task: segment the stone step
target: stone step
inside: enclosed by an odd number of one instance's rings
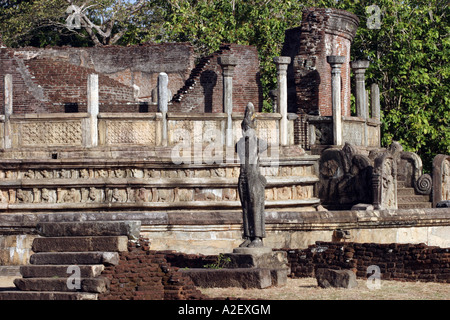
[[[98,293],[102,293],[107,291],[109,287],[109,279],[102,277],[96,278],[79,278],[79,282],[77,284],[76,279],[67,278],[18,278],[14,280],[14,283],[17,288],[22,291],[50,291],[67,292],[76,291]]]
[[[409,203],[399,203],[398,206],[399,209],[410,209],[427,208],[432,208],[432,203],[430,202],[411,202]]]
[[[401,180],[398,180],[397,183],[397,189],[402,188],[409,188],[405,186],[406,182]]]
[[[93,252],[42,252],[31,255],[30,259],[30,263],[34,265],[90,265],[94,264],[115,265],[119,264],[119,254],[116,252]]]
[[[422,202],[430,202],[430,196],[428,195],[398,195],[398,202],[401,203]]]
[[[72,276],[75,273],[69,265],[27,265],[20,267],[20,272],[23,278],[50,278],[54,277],[65,278]],[[95,265],[79,265],[77,272],[79,271],[79,276],[83,278],[91,278],[100,276],[104,268],[104,264],[99,264]]]
[[[141,223],[141,221],[77,221],[73,222],[42,222],[37,224],[38,233],[42,236],[47,237],[62,237],[85,236],[126,236],[130,239],[134,240],[139,238]]]
[[[0,300],[98,300],[98,293],[76,292],[45,292],[23,291],[15,290],[13,291],[6,291],[0,292]]]
[[[32,245],[32,250],[37,253],[38,252],[73,252],[96,251],[109,251],[114,252],[127,251],[128,236],[90,236],[80,237],[53,237],[35,238]]]
[[[397,190],[397,194],[398,196],[405,195],[415,195],[415,191],[414,188],[398,188]]]

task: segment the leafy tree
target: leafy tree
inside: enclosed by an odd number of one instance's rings
[[[270,111],[269,90],[276,88],[276,68],[273,62],[273,57],[280,55],[284,38],[285,30],[299,24],[301,19],[303,4],[297,1],[235,0],[168,0],[164,18],[164,28],[165,32],[160,41],[188,41],[192,43],[199,55],[209,54],[219,49],[221,43],[233,43],[249,45],[253,45],[257,47],[259,54],[261,69],[261,79],[266,111]]]
[[[153,29],[149,28],[158,20],[158,11],[151,0],[32,0],[28,1],[20,0],[6,0],[0,8],[2,14],[0,20],[0,29],[2,33],[4,42],[9,46],[14,47],[28,45],[44,46],[49,45],[93,45],[97,46],[119,44],[137,43],[143,41],[143,37],[151,33]]]
[[[433,157],[439,153],[450,154],[450,85],[449,81],[450,71],[449,57],[450,53],[450,27],[448,23],[449,5],[447,0],[381,0],[376,2],[380,10],[380,27],[372,30],[369,26],[372,12],[367,13],[366,8],[374,3],[371,1],[315,1],[320,6],[341,8],[354,13],[360,18],[360,24],[352,48],[352,59],[367,59],[372,63],[366,73],[368,85],[373,82],[380,84],[382,116],[382,143],[385,147],[395,140],[400,142],[406,150],[416,152],[423,158],[425,170],[430,171]]]
[[[450,154],[450,135],[449,60],[450,28],[448,23],[449,7],[447,0],[343,0],[272,1],[268,0],[84,0],[4,0],[0,5],[0,27],[4,41],[8,46],[69,44],[74,45],[135,44],[150,41],[190,41],[200,56],[217,51],[221,43],[236,43],[256,46],[259,52],[263,90],[266,111],[270,111],[268,92],[276,87],[276,73],[273,57],[280,55],[286,29],[300,25],[303,8],[309,6],[344,9],[357,15],[361,20],[352,48],[352,60],[367,59],[372,63],[366,73],[368,85],[373,82],[380,84],[382,113],[382,144],[387,147],[393,140],[399,141],[406,150],[417,152],[422,158],[427,169],[431,168],[431,160],[438,153]],[[83,25],[81,29],[67,29],[67,9],[70,3],[84,8]],[[365,10],[374,3],[380,10],[380,26],[374,29],[370,27],[369,21],[374,14]]]
[[[265,101],[268,101],[268,91],[276,87],[276,70],[271,58],[280,55],[285,30],[299,25],[301,20],[301,12],[304,6],[325,7],[343,9],[356,14],[361,21],[352,48],[352,60],[367,59],[372,63],[367,71],[367,85],[373,82],[380,84],[382,113],[382,145],[387,146],[394,140],[399,141],[406,150],[417,152],[424,161],[425,169],[430,170],[432,159],[437,153],[450,154],[450,137],[449,58],[450,52],[449,47],[448,0],[378,0],[376,4],[380,10],[380,25],[373,28],[372,24],[375,12],[367,11],[368,7],[374,4],[373,0],[324,0],[286,1],[281,2],[264,0],[191,0],[187,1],[175,0],[168,0],[164,26],[165,33],[160,40],[183,41],[191,41],[200,53],[209,53],[218,49],[219,44],[229,42],[254,45],[258,48],[260,57],[262,82]]]

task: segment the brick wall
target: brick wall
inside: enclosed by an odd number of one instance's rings
[[[450,283],[450,249],[430,246],[423,244],[394,244],[323,242],[318,242],[305,249],[274,249],[286,251],[291,272],[291,277],[314,277],[316,268],[350,269],[354,271],[359,278],[368,278],[367,268],[372,265],[377,265],[380,269],[381,280],[416,281]],[[99,295],[99,300],[190,300],[209,299],[194,286],[190,279],[177,271],[181,268],[201,268],[208,264],[215,263],[218,257],[214,255],[188,254],[172,251],[151,251],[149,239],[141,238],[136,243],[130,241],[128,245],[128,251],[120,253],[120,261],[117,266],[106,266],[102,274],[110,280],[110,288],[108,292]]]
[[[304,10],[300,27],[286,31],[285,43],[281,54],[291,56],[293,62],[288,74],[288,80],[290,96],[289,101],[289,112],[313,114],[327,116],[332,116],[331,101],[331,68],[325,59],[329,55],[341,55],[346,57],[346,61],[341,68],[342,86],[341,102],[343,114],[350,116],[350,46],[357,29],[359,19],[354,15],[342,10],[318,8],[309,8]]]
[[[14,88],[14,113],[19,114],[27,113],[64,112],[66,105],[77,105],[79,112],[86,112],[86,92],[87,76],[90,72],[99,74],[100,100],[100,112],[138,112],[144,104],[147,112],[156,112],[155,97],[158,73],[165,72],[169,75],[169,89],[176,98],[173,104],[168,107],[171,112],[223,112],[222,69],[218,62],[218,56],[232,54],[239,58],[233,81],[233,103],[235,112],[244,112],[246,104],[250,101],[262,110],[262,92],[259,80],[259,62],[256,47],[231,44],[222,46],[219,51],[208,57],[202,58],[194,69],[195,58],[192,46],[186,43],[168,43],[126,47],[114,46],[98,48],[73,48],[69,47],[41,48],[1,49],[0,54],[1,85],[0,92],[3,96],[3,75],[10,72],[13,76]],[[133,99],[136,92],[139,101]]]
[[[255,47],[242,45],[231,44],[221,45],[220,50],[207,57],[203,57],[192,71],[184,86],[176,92],[173,98],[173,105],[169,107],[169,111],[178,112],[194,112],[199,113],[206,112],[219,113],[223,112],[223,87],[222,68],[218,62],[219,56],[234,55],[237,59],[237,64],[234,70],[233,77],[233,112],[239,113],[243,113],[248,102],[252,102],[260,110],[262,110],[262,91],[259,79],[259,66],[258,53]]]
[[[25,66],[22,60],[15,57],[13,50],[2,48],[0,52],[0,105],[2,114],[4,114],[4,74],[11,74],[12,76],[14,94],[13,95],[13,103],[18,114],[27,112],[29,106],[33,106],[34,110],[38,112],[42,112],[46,109],[47,103],[43,101],[44,97],[43,91],[37,85],[33,85],[32,80],[27,80],[30,79]]]
[[[184,43],[168,43],[164,44],[150,44],[127,47],[115,46],[96,48],[76,48],[68,47],[38,48],[0,49],[0,97],[4,95],[3,75],[8,73],[13,75],[13,94],[14,113],[21,114],[25,113],[64,112],[64,106],[77,104],[79,113],[86,110],[86,96],[87,76],[90,72],[99,74],[100,112],[138,112],[143,105],[147,105],[148,112],[156,111],[156,106],[148,102],[152,100],[157,84],[157,77],[160,72],[166,72],[169,76],[169,89],[175,93],[183,84],[194,65],[194,53],[191,45]],[[134,93],[137,87],[139,101],[134,100]],[[4,99],[0,99],[1,108],[4,109]]]
[[[430,246],[423,244],[398,244],[354,243],[319,242],[304,249],[281,249],[287,251],[292,277],[313,277],[315,268],[351,269],[356,272],[357,277],[367,278],[367,268],[373,264],[380,268],[381,280],[418,281],[425,281],[450,283],[450,249]]]
[[[316,268],[351,269],[356,273],[357,277],[365,279],[369,276],[366,272],[369,266],[375,265],[380,268],[381,280],[416,281],[422,281],[450,283],[450,248],[443,248],[421,244],[401,244],[353,243],[331,242],[318,242],[305,249],[292,249],[288,248],[276,249],[286,251],[292,277],[314,277]],[[172,265],[181,268],[187,267],[192,268],[201,268],[206,264],[217,262],[217,256],[211,255],[207,256],[165,251],[164,254],[167,261]]]
[[[79,105],[78,112],[86,112],[87,98],[87,82],[89,74],[96,73],[94,69],[76,66],[46,59],[31,59],[25,63],[35,83],[40,85],[44,92],[47,103],[47,112],[64,112],[64,107],[66,104],[75,103]],[[133,89],[100,73],[99,76],[99,105],[100,112],[127,112],[127,102],[134,103]],[[14,94],[14,113],[18,113],[15,107],[21,107],[18,100],[17,94]],[[31,113],[34,112],[32,105],[23,105],[24,110]]]
[[[110,288],[108,293],[99,294],[99,300],[197,300],[206,298],[193,284],[189,278],[176,271],[179,269],[170,265],[165,258],[165,253],[150,250],[150,244],[148,239],[140,238],[138,242],[134,243],[130,241],[128,247],[128,252],[120,252],[120,260],[118,265],[106,267],[102,274],[110,280]]]
[[[1,56],[2,76],[0,81],[0,95],[4,96],[4,79],[3,74],[10,73],[13,78],[13,113],[17,114],[46,112],[51,113],[65,112],[66,107],[72,105],[78,105],[78,112],[86,112],[87,98],[87,84],[88,74],[97,73],[94,69],[77,66],[55,60],[38,57],[27,59],[16,58],[12,50],[2,49]],[[134,97],[133,88],[125,85],[103,74],[99,74],[99,94],[100,112],[133,112],[137,107]],[[4,102],[2,98],[2,110],[4,110]],[[127,103],[132,103],[131,107]]]

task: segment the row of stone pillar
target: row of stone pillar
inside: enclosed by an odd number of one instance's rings
[[[341,67],[345,60],[345,56],[327,56],[327,61],[331,67],[332,108],[333,112],[333,145],[342,145],[342,122],[341,99]],[[350,65],[355,74],[356,84],[355,88],[356,116],[366,120],[370,117],[368,107],[368,97],[365,86],[365,72],[369,65],[369,61],[363,60],[350,62]],[[377,120],[380,120],[380,112],[379,89],[378,85],[374,83],[371,86],[371,117]],[[365,129],[365,144],[367,144],[368,133],[366,124]]]
[[[288,130],[287,85],[287,69],[291,61],[291,57],[275,57],[274,61],[277,67],[277,76],[278,86],[276,96],[277,111],[280,113],[279,134],[280,145],[285,146],[289,144]],[[226,146],[232,147],[234,143],[232,118],[233,106],[233,72],[238,60],[232,56],[222,56],[219,61],[223,70],[223,110],[227,114],[226,135]],[[342,145],[341,85],[341,67],[345,60],[344,56],[328,56],[327,61],[331,65],[332,83],[333,132],[335,145]],[[97,118],[99,111],[99,87],[97,74],[89,74],[88,79],[88,87],[87,111],[90,121],[90,125],[87,135],[87,147],[98,146]],[[368,119],[368,106],[365,85],[365,71],[369,65],[369,61],[355,61],[350,64],[355,73],[356,81],[356,100],[357,116],[363,119]],[[163,113],[162,134],[162,144],[167,146],[167,119],[166,115],[168,111],[168,77],[166,73],[159,73],[157,89],[158,97],[158,111]],[[13,111],[12,86],[12,76],[8,73],[5,77],[5,123],[4,148],[11,148],[11,131],[9,118]],[[371,88],[372,118],[380,120],[379,90],[377,84],[372,84]]]
[[[281,115],[279,126],[279,139],[280,145],[285,146],[289,144],[288,134],[287,89],[287,68],[291,61],[291,57],[275,57],[274,61],[277,67],[277,79],[278,83],[277,96],[277,101],[278,111]],[[232,147],[234,142],[233,139],[233,128],[232,121],[233,103],[232,96],[233,86],[232,81],[234,68],[237,64],[237,59],[232,56],[222,56],[219,62],[221,64],[223,71],[223,107],[224,111],[227,115],[227,129],[226,144],[228,147]]]

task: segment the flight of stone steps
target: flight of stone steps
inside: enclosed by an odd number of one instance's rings
[[[33,241],[32,249],[34,253],[30,258],[30,265],[20,266],[21,277],[14,280],[16,290],[0,292],[0,300],[96,300],[99,294],[107,291],[109,287],[109,280],[101,275],[105,266],[119,264],[119,252],[127,250],[128,240],[138,240],[140,229],[140,221],[101,221],[85,222],[52,222],[38,223],[37,228],[40,236]]]
[[[416,194],[414,188],[410,187],[405,187],[404,182],[402,181],[398,181],[397,197],[398,205],[398,209],[409,209],[428,208],[432,208],[432,203],[429,195],[424,195]]]

